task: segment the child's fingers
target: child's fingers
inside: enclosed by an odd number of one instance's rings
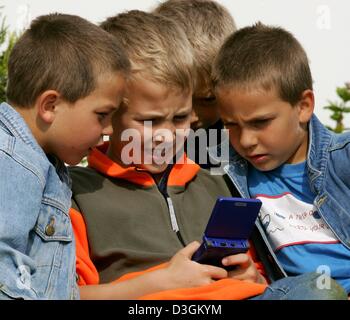
[[[254,279],[256,275],[252,272],[248,272],[246,268],[245,270],[240,269],[236,269],[238,270],[233,270],[229,272],[229,277],[232,278],[239,280],[247,280]]]
[[[225,257],[222,261],[223,266],[227,266],[240,265],[240,267],[244,269],[248,268],[251,264],[251,262],[250,258],[247,254],[243,254],[237,254]]]
[[[184,248],[177,252],[191,259],[192,256],[199,247],[200,245],[200,243],[196,241],[193,241]]]
[[[208,265],[201,265],[206,268],[206,273],[213,279],[220,279],[227,278],[228,276],[228,272],[224,269],[219,267]]]

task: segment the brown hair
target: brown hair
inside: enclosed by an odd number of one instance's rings
[[[31,24],[29,29],[25,31],[15,45],[9,58],[8,73],[7,100],[19,107],[31,107],[42,92],[52,89],[58,91],[65,100],[72,103],[87,96],[95,89],[98,75],[102,73],[123,72],[128,72],[130,65],[129,61],[123,50],[112,36],[97,26],[78,16],[56,13],[38,17]]]
[[[101,24],[101,27],[112,34],[125,48],[132,65],[132,74],[140,73],[152,80],[170,87],[175,87],[184,90],[193,89],[195,79],[193,61],[193,56],[191,46],[183,30],[173,21],[162,16],[137,10],[133,10],[109,18]]]
[[[159,14],[172,19],[183,28],[193,48],[196,71],[198,75],[202,77],[204,81],[210,82],[211,72],[213,61],[224,41],[230,35],[237,29],[233,18],[225,7],[214,1],[208,0],[168,0],[158,6],[154,11]]]
[[[213,73],[213,81],[215,86],[224,86],[231,85],[249,89],[253,87],[260,87],[267,91],[275,88],[281,99],[288,102],[293,105],[300,101],[302,92],[308,89],[312,90],[312,78],[307,56],[303,48],[293,35],[287,31],[279,27],[266,26],[261,23],[255,25],[243,28],[239,30],[229,37],[221,49],[214,64]]]

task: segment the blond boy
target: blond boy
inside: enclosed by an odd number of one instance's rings
[[[183,152],[184,136],[190,127],[194,74],[191,47],[183,31],[173,21],[158,15],[134,10],[108,19],[100,26],[115,36],[116,41],[124,46],[131,61],[132,68],[124,99],[120,109],[113,116],[114,132],[108,143],[94,151],[89,158],[89,168],[72,168],[74,209],[72,215],[80,249],[78,253],[78,272],[81,284],[88,285],[81,289],[85,297],[93,297],[98,289],[101,297],[135,298],[145,294],[167,289],[193,287],[210,283],[228,276],[225,270],[217,267],[201,265],[189,260],[198,245],[192,244],[186,248],[186,254],[176,255],[178,263],[174,265],[172,255],[194,240],[200,240],[212,208],[218,196],[231,196],[231,192],[222,177],[212,176],[187,159]],[[157,274],[153,274],[151,282],[141,278],[133,279],[134,283],[138,281],[146,283],[137,290],[120,291],[107,284],[125,274],[155,266],[171,259],[170,265]],[[248,255],[241,255],[232,264],[240,265],[238,278],[244,278],[254,282],[265,282]],[[257,283],[253,294],[261,293],[264,286]],[[129,148],[133,140],[137,140],[133,148]],[[173,158],[178,158],[179,162],[173,163]],[[235,289],[230,293],[235,296]]]

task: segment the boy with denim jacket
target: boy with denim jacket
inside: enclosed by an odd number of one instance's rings
[[[307,57],[299,42],[288,32],[280,28],[259,24],[241,29],[226,41],[216,59],[213,74],[213,78],[220,107],[220,113],[225,126],[228,130],[232,149],[229,156],[229,164],[223,167],[243,197],[259,198],[263,203],[259,221],[257,226],[266,249],[274,261],[273,265],[280,275],[295,275],[312,272],[330,275],[340,283],[349,294],[350,286],[350,212],[347,207],[350,194],[350,172],[348,163],[350,156],[350,133],[336,135],[325,128],[313,113],[314,107],[314,95],[312,89],[312,80]],[[319,282],[326,288],[328,284]]]
[[[71,203],[71,194],[67,169],[63,163],[78,164],[82,158],[88,154],[93,147],[102,142],[102,136],[112,133],[110,121],[112,112],[118,107],[124,90],[125,76],[129,69],[129,60],[113,38],[106,32],[89,22],[76,16],[60,14],[52,14],[37,18],[17,42],[10,56],[9,63],[7,95],[8,103],[0,104],[0,299],[74,299],[79,298],[76,282],[75,261],[75,247],[71,223],[68,213]]]

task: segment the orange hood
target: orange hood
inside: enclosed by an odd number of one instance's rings
[[[132,183],[144,186],[152,186],[156,184],[151,174],[145,171],[142,171],[134,166],[124,167],[110,159],[106,154],[109,145],[108,141],[101,146],[93,149],[93,150],[88,157],[88,166],[110,177],[122,179],[132,182]],[[180,160],[180,161],[173,166],[169,176],[167,186],[184,186],[195,177],[201,167],[188,158],[185,153]]]

